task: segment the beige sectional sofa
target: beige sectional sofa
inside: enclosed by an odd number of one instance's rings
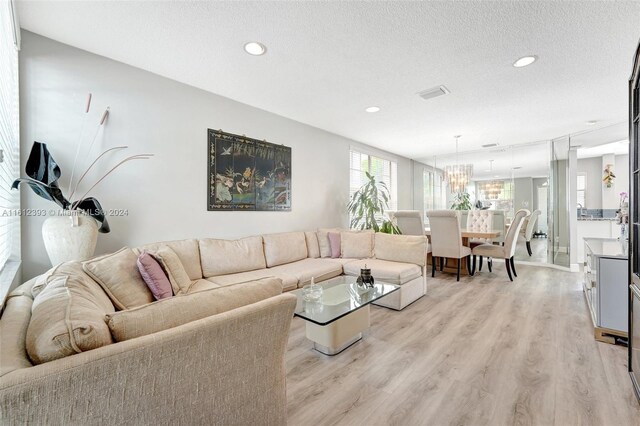
[[[0,322],[0,424],[176,423],[181,424],[286,424],[286,402],[284,356],[296,297],[286,292],[306,285],[313,277],[317,283],[342,274],[357,276],[366,263],[376,279],[401,285],[401,290],[382,300],[378,304],[400,310],[426,293],[425,238],[342,231],[342,254],[362,256],[331,258],[326,234],[336,229],[248,237],[238,240],[196,239],[156,243],[120,251],[88,261],[64,263],[20,286],[9,295]],[[169,250],[181,266],[181,275],[168,273],[176,297],[153,302],[130,263],[144,250],[160,253]]]

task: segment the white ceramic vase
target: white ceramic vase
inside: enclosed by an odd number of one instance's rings
[[[63,262],[72,261],[81,261],[86,260],[93,256],[97,242],[98,226],[97,221],[88,216],[76,215],[49,217],[43,224],[42,230],[43,238],[46,250],[52,265],[56,265]]]

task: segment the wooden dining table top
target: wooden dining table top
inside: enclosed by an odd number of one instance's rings
[[[502,233],[499,231],[490,231],[486,232],[474,231],[469,231],[463,228],[461,230],[461,234],[462,238],[481,238],[488,239],[497,238]],[[430,237],[431,233],[430,228],[425,228],[425,235]]]

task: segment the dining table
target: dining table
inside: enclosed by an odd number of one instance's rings
[[[461,228],[462,245],[470,247],[470,239],[494,239],[500,236],[501,232],[496,230],[486,231],[480,231],[468,230],[464,228]],[[445,259],[444,271],[452,273],[457,273],[457,259]],[[461,261],[461,271],[467,273],[468,273],[466,261]],[[431,232],[430,228],[425,228],[425,234],[430,241]],[[432,261],[430,252],[427,258],[427,264],[430,265]]]

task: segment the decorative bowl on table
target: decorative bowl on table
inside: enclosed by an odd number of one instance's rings
[[[309,302],[319,302],[322,298],[323,290],[322,286],[317,284],[312,283],[307,285],[303,286],[302,291],[302,297],[304,301]]]

